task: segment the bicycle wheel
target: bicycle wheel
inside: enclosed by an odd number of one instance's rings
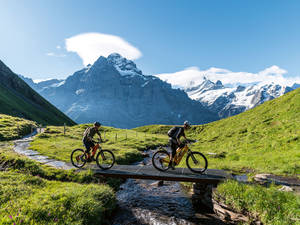
[[[192,152],[190,153],[189,153],[186,159],[186,163],[188,167],[192,172],[199,173],[203,173],[207,169],[208,163],[206,158],[202,153],[198,152]]]
[[[169,167],[170,157],[169,153],[165,150],[159,150],[153,155],[152,159],[152,163],[155,168],[160,171],[164,171],[168,170]]]
[[[104,170],[109,169],[114,165],[115,161],[115,157],[113,153],[111,151],[107,150],[101,150],[97,155],[96,160],[97,166]]]
[[[71,156],[71,161],[72,165],[78,168],[82,168],[86,163],[87,156],[86,155],[84,150],[82,149],[76,149],[72,151]]]

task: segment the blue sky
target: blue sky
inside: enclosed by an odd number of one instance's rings
[[[252,73],[257,73],[275,65],[287,72],[286,77],[300,76],[300,1],[278,1],[274,0],[264,1],[246,1],[234,0],[204,1],[162,0],[158,1],[132,0],[90,1],[43,0],[0,0],[0,59],[15,72],[35,79],[56,78],[64,78],[83,67],[83,58],[78,55],[77,49],[85,48],[85,46],[78,47],[76,40],[74,46],[66,50],[66,40],[81,34],[92,33],[104,34],[104,38],[114,37],[116,41],[113,46],[124,44],[123,52],[130,48],[134,48],[138,51],[131,55],[139,68],[146,74],[174,73],[190,67],[196,67],[200,70],[207,70],[212,67],[222,68],[237,72],[242,71]]]

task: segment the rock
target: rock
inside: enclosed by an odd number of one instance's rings
[[[280,191],[289,192],[293,192],[294,190],[294,189],[288,186],[283,186],[278,190]]]
[[[266,184],[275,183],[276,185],[293,186],[300,186],[300,181],[298,178],[294,177],[283,177],[270,174],[258,174],[254,176],[254,180],[260,183],[261,184]]]
[[[268,182],[270,182],[268,179],[269,176],[270,178],[271,174],[257,174],[254,176],[254,180],[262,184]]]
[[[217,158],[225,158],[227,153],[225,152],[216,153],[208,152],[210,153],[206,153],[210,156],[208,157]]]
[[[221,219],[226,222],[234,223],[235,224],[246,223],[248,224],[251,220],[251,224],[255,224],[259,225],[262,224],[255,216],[251,216],[245,215],[239,212],[237,212],[230,207],[223,203],[214,199],[213,200],[213,210],[219,217]]]
[[[162,180],[158,181],[157,181],[149,185],[153,186],[160,187],[164,185],[164,181]]]

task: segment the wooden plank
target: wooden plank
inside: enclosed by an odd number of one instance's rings
[[[177,168],[174,170],[169,170],[165,172],[161,172],[157,170],[151,166],[145,166],[123,165],[117,165],[112,168],[108,170],[94,169],[95,176],[102,176],[124,178],[144,179],[159,180],[177,181],[196,182],[207,183],[212,184],[216,184],[225,179],[228,178],[228,174],[224,171],[218,170],[209,170],[204,174],[196,174],[190,171],[186,168]]]

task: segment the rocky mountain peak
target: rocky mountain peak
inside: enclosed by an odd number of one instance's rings
[[[142,75],[142,71],[141,70],[137,68],[136,64],[134,62],[123,57],[120,54],[116,53],[112,53],[107,57],[107,61],[115,67],[120,73],[120,74],[124,76],[129,75]]]
[[[217,80],[216,84],[215,82],[216,86],[223,86],[222,82],[219,80]]]
[[[247,88],[245,87],[240,85],[236,88],[236,92],[240,92],[245,90]]]
[[[93,67],[102,67],[108,64],[107,58],[106,58],[102,56],[100,56],[94,63],[92,66]],[[88,65],[87,68],[89,68]]]

